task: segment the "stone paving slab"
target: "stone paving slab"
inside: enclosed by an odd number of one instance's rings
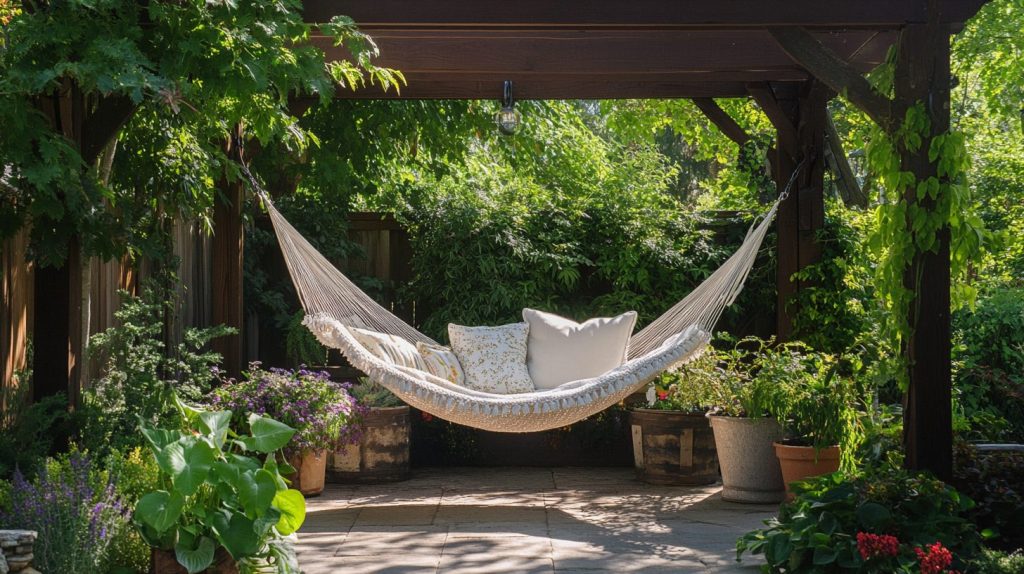
[[[777,506],[735,504],[720,500],[720,484],[709,487],[665,487],[649,485],[636,481],[631,468],[432,468],[416,470],[410,481],[386,485],[330,485],[321,496],[307,500],[307,520],[299,534],[298,549],[301,568],[306,574],[351,573],[383,574],[530,573],[568,574],[694,572],[713,574],[756,572],[761,562],[754,557],[735,562],[735,539],[775,514]]]

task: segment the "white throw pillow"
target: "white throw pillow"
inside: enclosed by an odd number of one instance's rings
[[[425,364],[427,372],[435,376],[446,380],[457,385],[466,386],[466,376],[456,355],[450,348],[441,346],[432,345],[417,341],[416,347]]]
[[[494,327],[469,327],[452,324],[448,326],[451,345],[465,373],[467,387],[480,391],[499,394],[512,394],[534,391],[534,386],[526,366],[528,326],[525,322]]]
[[[537,390],[551,389],[566,383],[599,376],[621,365],[626,360],[629,341],[637,319],[637,313],[630,311],[616,317],[591,319],[581,324],[560,316],[527,308],[523,310],[523,318],[529,325],[527,365],[531,377]]]
[[[348,327],[354,338],[371,353],[379,359],[398,365],[421,370],[426,370],[425,364],[415,346],[401,337],[353,327]]]

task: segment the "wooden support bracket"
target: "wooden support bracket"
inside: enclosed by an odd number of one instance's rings
[[[713,98],[692,98],[693,102],[700,111],[728,138],[742,147],[745,144],[751,139],[750,135],[724,110],[717,104]]]
[[[892,122],[892,101],[887,97],[877,92],[867,79],[831,50],[824,46],[805,29],[797,26],[787,27],[769,28],[769,31],[779,45],[795,62],[803,67],[820,81],[837,92],[843,94],[874,121],[885,129],[890,129]]]
[[[799,158],[799,150],[796,128],[793,124],[789,116],[779,103],[770,87],[766,84],[751,84],[747,86],[747,90],[762,109],[777,130],[779,148],[795,161]]]

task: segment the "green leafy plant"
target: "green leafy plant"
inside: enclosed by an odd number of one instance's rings
[[[176,400],[175,404],[185,423],[182,430],[142,425],[141,429],[158,464],[160,487],[140,498],[135,508],[134,522],[143,538],[153,547],[174,552],[178,562],[191,574],[202,572],[213,563],[217,549],[224,548],[244,572],[252,572],[269,562],[281,573],[297,573],[294,560],[277,541],[299,529],[305,518],[305,502],[301,492],[289,488],[285,476],[294,472],[280,453],[295,433],[294,429],[269,417],[253,414],[248,417],[249,434],[237,434],[231,427],[232,412],[228,411],[209,411],[193,407]]]
[[[971,444],[959,442],[955,445],[953,484],[977,503],[969,512],[969,518],[988,536],[986,541],[989,546],[1005,550],[1024,548],[1024,459],[1024,453],[1009,451],[980,452]]]
[[[716,403],[716,399],[724,394],[720,389],[729,383],[725,380],[731,374],[719,366],[718,356],[714,349],[709,349],[696,359],[664,373],[652,382],[648,395],[647,407],[652,409],[678,411],[694,414],[704,414]]]
[[[781,385],[786,383],[789,374],[786,369],[792,359],[783,346],[780,350],[773,347],[774,339],[765,340],[755,337],[748,337],[737,340],[725,334],[718,335],[730,348],[714,349],[713,359],[718,363],[714,369],[704,371],[706,388],[709,393],[713,408],[711,414],[755,418],[775,416],[773,409],[779,402],[778,394]]]
[[[286,332],[285,347],[290,360],[296,365],[304,365],[315,366],[327,364],[328,352],[327,348],[323,346],[302,322],[305,316],[304,311],[298,311],[289,320]]]
[[[66,395],[60,394],[34,402],[29,401],[31,388],[28,377],[23,375],[1,390],[0,395],[4,410],[0,419],[0,479],[10,478],[17,469],[27,476],[34,476],[40,462],[47,456],[53,454],[55,450],[68,435],[68,416]]]
[[[1017,551],[1010,554],[1003,552],[991,550],[984,550],[981,555],[971,563],[972,572],[976,574],[1018,574],[1024,571],[1024,552]]]
[[[94,455],[103,456],[111,450],[127,450],[142,445],[142,439],[135,431],[140,419],[151,425],[166,424],[175,417],[171,396],[178,393],[187,400],[196,401],[208,392],[216,378],[216,365],[221,356],[207,350],[208,343],[215,338],[235,333],[234,329],[222,326],[200,329],[187,329],[184,334],[184,341],[172,350],[164,341],[165,315],[173,310],[173,302],[161,300],[158,289],[150,285],[137,297],[121,291],[123,303],[115,315],[119,325],[94,336],[90,344],[90,353],[103,359],[102,375],[83,393],[82,407],[78,415],[80,445]]]
[[[920,572],[912,566],[921,560],[918,550],[929,554],[936,543],[952,552],[953,566],[961,569],[980,550],[980,537],[964,514],[973,506],[972,501],[941,481],[929,476],[889,467],[879,467],[852,476],[838,473],[814,478],[794,484],[795,499],[781,508],[778,517],[767,522],[767,528],[747,533],[737,543],[737,558],[748,552],[765,557],[767,572],[804,573],[835,572],[865,573]]]
[[[381,384],[366,377],[361,377],[357,383],[351,387],[350,391],[358,404],[371,408],[376,407],[380,408],[397,407],[403,406],[405,403]]]

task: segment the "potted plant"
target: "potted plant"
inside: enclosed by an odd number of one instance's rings
[[[782,428],[770,412],[781,373],[771,368],[773,355],[772,342],[750,337],[743,339],[727,350],[709,350],[717,365],[705,373],[714,407],[709,413],[719,460],[723,485],[722,498],[729,501],[748,503],[777,503],[785,499],[785,488],[778,460],[774,453],[773,443],[782,438]]]
[[[783,424],[784,438],[773,445],[780,463],[788,498],[792,499],[790,483],[839,470],[841,453],[853,453],[859,436],[853,379],[840,374],[841,361],[832,355],[816,353],[799,344],[790,344],[775,354],[778,369],[785,371],[785,377],[780,377],[771,409]]]
[[[719,475],[718,460],[712,431],[707,416],[712,394],[707,384],[715,381],[707,375],[715,370],[714,354],[708,354],[678,368],[663,374],[650,385],[646,408],[633,408],[629,415],[632,432],[635,466],[638,478],[646,483],[668,485],[702,485],[717,482]]]
[[[359,440],[341,446],[332,454],[329,474],[332,481],[374,483],[407,480],[410,474],[410,436],[411,432],[410,409],[393,394],[377,382],[362,378],[351,390],[358,404],[363,408],[362,431]]]
[[[243,426],[250,414],[266,415],[283,422],[296,430],[291,440],[283,449],[295,472],[290,479],[297,489],[307,496],[319,495],[324,487],[328,453],[338,445],[358,440],[363,410],[359,408],[348,390],[348,385],[332,382],[327,373],[304,370],[263,369],[254,363],[242,381],[231,381],[212,392],[208,401],[214,408],[231,410],[235,413],[235,422]]]
[[[142,496],[135,507],[133,522],[142,537],[153,549],[151,572],[158,574],[203,572],[225,574],[271,566],[279,572],[299,572],[293,550],[283,543],[283,538],[297,531],[305,519],[305,502],[301,493],[288,487],[283,477],[291,471],[281,451],[296,432],[291,427],[264,415],[252,414],[247,419],[248,434],[238,434],[231,427],[232,411],[206,411],[186,405],[175,399],[184,424],[179,428],[156,428],[143,425],[141,429],[158,464],[160,488]]]

